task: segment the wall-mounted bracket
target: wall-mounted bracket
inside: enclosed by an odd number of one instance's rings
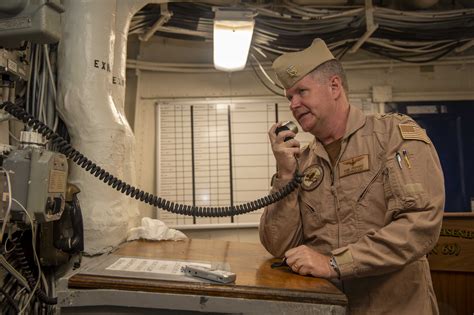
[[[145,42],[149,40],[152,35],[157,31],[166,23],[167,23],[172,16],[173,14],[172,12],[168,11],[168,7],[166,3],[160,5],[161,12],[161,16],[148,31],[144,34],[139,36],[140,40]]]

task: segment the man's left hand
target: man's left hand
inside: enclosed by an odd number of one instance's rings
[[[298,273],[302,275],[311,275],[315,277],[320,277],[329,279],[337,277],[337,273],[330,265],[329,261],[331,257],[321,254],[305,245],[302,245],[291,249],[285,252],[286,262],[294,272]]]

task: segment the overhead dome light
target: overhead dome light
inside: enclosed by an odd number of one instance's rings
[[[254,12],[247,10],[236,10],[220,8],[216,10],[214,22],[213,45],[214,67],[218,70],[230,72],[244,69],[246,64],[254,27]]]

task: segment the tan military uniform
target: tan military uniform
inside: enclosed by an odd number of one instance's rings
[[[303,151],[300,160],[300,171],[307,170],[305,183],[288,197],[277,203],[269,206],[261,217],[260,238],[267,250],[275,256],[283,256],[288,249],[305,244],[326,255],[334,255],[341,271],[341,288],[349,299],[349,314],[438,314],[437,305],[431,282],[429,266],[425,256],[437,242],[441,225],[445,198],[443,175],[436,151],[426,134],[411,118],[399,114],[366,116],[357,108],[351,106],[346,133],[342,141],[340,154],[333,168],[322,144],[316,140]],[[277,179],[272,190],[276,190],[287,184]]]

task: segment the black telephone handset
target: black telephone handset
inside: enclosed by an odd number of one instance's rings
[[[294,122],[290,121],[285,121],[287,122],[282,123],[282,125],[276,128],[275,132],[278,136],[278,133],[285,130],[289,130],[296,134],[298,133],[298,128],[296,124]],[[292,137],[285,137],[284,142],[288,141],[292,139]]]

